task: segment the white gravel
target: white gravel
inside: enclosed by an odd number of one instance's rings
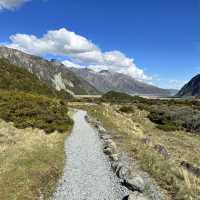
[[[54,200],[122,200],[124,196],[126,196],[128,192],[121,185],[118,178],[114,175],[111,169],[110,164],[107,158],[104,154],[102,150],[102,145],[100,140],[96,132],[85,120],[86,111],[79,111],[74,114],[74,120],[75,124],[71,135],[67,140],[65,146],[66,156],[67,158],[63,176],[54,195]]]

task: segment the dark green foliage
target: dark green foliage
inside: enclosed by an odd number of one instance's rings
[[[144,98],[137,96],[131,96],[127,94],[116,92],[110,91],[102,96],[101,101],[103,102],[107,102],[119,104],[126,104],[126,106],[121,107],[120,110],[122,112],[135,112],[131,110],[131,106],[135,105],[141,110],[145,110],[149,112],[148,117],[151,121],[157,124],[157,127],[165,131],[185,130],[186,131],[200,134],[200,101],[197,99],[159,99],[150,99]]]
[[[134,108],[131,106],[122,106],[119,110],[120,112],[129,113],[133,113],[134,112]]]
[[[64,100],[68,100],[69,101],[73,99],[73,96],[64,90],[63,89],[59,91],[55,91],[55,95],[56,97]]]
[[[125,93],[115,92],[116,91],[111,91],[103,95],[102,96],[101,100],[104,102],[120,103],[127,103],[132,101],[133,99],[133,97]]]
[[[165,131],[175,131],[180,129],[174,124],[172,123],[168,123],[166,124],[161,124],[157,125],[157,129],[158,128]]]
[[[12,91],[20,91],[27,92],[35,94],[40,94],[52,97],[56,97],[68,99],[71,99],[72,97],[70,94],[64,91],[59,92],[54,89],[49,87],[44,83],[37,78],[36,76],[25,69],[19,67],[15,65],[10,64],[6,59],[0,59],[0,89],[2,89]]]
[[[149,108],[150,112],[148,116],[151,121],[159,125],[157,127],[166,131],[183,130],[190,131],[188,132],[200,133],[200,111],[188,106],[181,106],[173,105],[175,106],[164,105],[160,105],[158,106],[154,105]]]
[[[22,92],[10,92],[0,91],[0,118],[8,122],[14,122],[14,125],[18,128],[23,128],[30,127],[43,129],[46,133],[50,133],[56,130],[60,132],[67,131],[71,126],[73,122],[68,116],[68,110],[66,105],[64,101],[48,98],[47,97],[29,94]]]

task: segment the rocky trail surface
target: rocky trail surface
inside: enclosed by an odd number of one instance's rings
[[[75,124],[70,137],[66,141],[65,148],[67,159],[62,179],[61,179],[53,199],[56,200],[121,200],[129,193],[120,183],[119,179],[115,175],[112,170],[108,159],[105,155],[102,150],[102,144],[100,140],[96,131],[86,122],[85,118],[86,112],[82,111],[79,111],[74,114],[74,120]]]

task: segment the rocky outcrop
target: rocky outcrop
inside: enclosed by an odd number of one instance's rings
[[[197,176],[200,177],[200,167],[199,166],[195,166],[195,165],[187,161],[182,161],[181,164],[181,166],[185,168],[185,169],[191,173],[192,173]]]
[[[166,159],[169,159],[170,158],[170,154],[165,146],[160,144],[154,144],[150,137],[148,137],[150,136],[146,137],[142,139],[142,143],[150,147],[156,151],[162,156]]]
[[[167,159],[171,156],[170,155],[167,149],[166,150],[166,146],[165,148],[164,146],[160,144],[156,144],[154,147],[155,150],[165,158]]]
[[[145,183],[142,177],[138,175],[136,176],[131,177],[129,178],[125,178],[123,184],[125,186],[132,191],[137,191],[142,193],[143,191],[144,193],[145,187]]]

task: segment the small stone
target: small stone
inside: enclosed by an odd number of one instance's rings
[[[142,177],[137,175],[137,176],[132,177],[124,180],[124,181],[123,185],[127,187],[129,189],[133,191],[136,191],[143,192],[145,188],[145,183]]]
[[[114,152],[112,152],[112,148],[108,147],[107,147],[103,149],[103,151],[106,155],[110,155]]]
[[[117,146],[111,139],[107,139],[109,140],[106,140],[104,144],[104,148],[111,148],[113,153],[114,151],[116,154],[117,150]]]
[[[169,152],[167,150],[164,146],[160,144],[156,144],[154,147],[154,149],[164,157],[164,158],[168,159],[170,156]]]
[[[105,128],[99,125],[98,130],[99,132],[104,133],[106,132]]]
[[[129,193],[128,200],[148,200],[150,199],[143,194],[138,192],[134,192],[130,194]]]
[[[116,170],[119,164],[119,162],[117,161],[113,161],[115,162],[112,162],[111,166],[114,171]]]
[[[142,139],[142,143],[144,143],[144,144],[149,146],[152,147],[153,145],[153,143],[151,139],[149,138],[151,137],[147,137]]]
[[[105,140],[104,145],[104,147],[110,147],[112,142],[114,142],[110,139],[106,139],[108,140]]]
[[[111,161],[118,161],[119,160],[118,155],[119,154],[111,154],[110,157]]]
[[[128,178],[131,172],[130,173],[130,169],[124,166],[123,166],[118,170],[117,175],[120,179],[123,179]]]
[[[101,138],[103,140],[113,139],[112,138],[110,135],[106,134],[104,135],[102,135]]]
[[[119,170],[123,165],[121,162],[117,161],[115,162],[113,162],[111,166],[112,166],[113,170],[117,173],[118,170],[119,172]]]

